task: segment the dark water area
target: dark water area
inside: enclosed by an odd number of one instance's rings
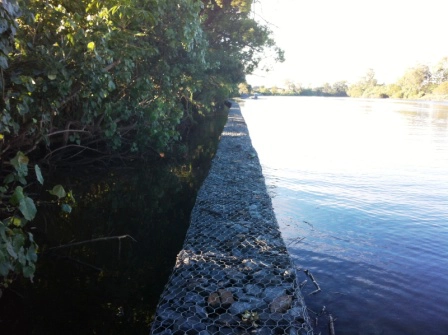
[[[52,205],[41,205],[38,210],[39,217],[33,222],[33,233],[40,249],[34,283],[18,280],[9,289],[4,291],[0,303],[0,334],[147,334],[160,296],[174,265],[177,253],[181,249],[189,222],[190,213],[195,201],[197,191],[205,178],[217,147],[219,137],[226,120],[226,115],[205,118],[189,135],[188,147],[185,151],[185,159],[179,162],[166,158],[157,163],[124,166],[104,169],[100,172],[78,171],[62,176],[47,177],[46,184],[62,183],[67,190],[72,190],[77,203],[70,215],[63,214]],[[75,244],[83,241],[92,241],[87,243]]]

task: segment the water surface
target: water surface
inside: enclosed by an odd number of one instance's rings
[[[57,176],[46,177],[45,185],[63,184],[67,190],[71,189],[77,202],[69,216],[60,212],[57,205],[45,204],[39,206],[37,218],[30,223],[34,237],[40,247],[34,283],[19,278],[0,296],[0,334],[148,334],[157,303],[174,265],[177,254],[182,247],[197,192],[207,173],[218,144],[218,140],[227,118],[225,114],[205,118],[191,131],[182,150],[184,159],[169,153],[160,161],[136,162],[125,161],[121,166],[109,167],[97,165],[86,168],[76,166],[70,171],[60,171]],[[118,236],[132,236],[118,240]]]
[[[247,100],[241,106],[273,200],[274,209],[285,240],[298,267],[311,270],[323,291],[306,298],[312,318],[318,317],[317,332],[327,333],[327,316],[334,315],[337,334],[447,334],[448,327],[448,103],[435,102],[301,97],[262,97],[257,100]],[[305,295],[316,289],[309,283],[304,288]]]

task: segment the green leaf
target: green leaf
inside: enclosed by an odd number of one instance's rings
[[[62,211],[67,213],[71,213],[72,209],[73,208],[69,205],[67,204],[63,204],[62,203],[61,208]]]
[[[14,181],[15,180],[14,175],[15,174],[11,173],[7,175],[4,180],[4,184],[8,184]]]
[[[15,206],[19,205],[20,201],[25,198],[24,194],[23,193],[23,189],[21,186],[17,186],[15,189],[15,190],[9,201],[10,201],[11,204]]]
[[[38,256],[37,255],[36,249],[34,245],[32,245],[28,248],[27,252],[26,257],[28,261],[33,263],[37,261]]]
[[[27,165],[29,161],[29,158],[20,151],[19,151],[14,158],[10,161],[13,166],[17,169],[20,164],[22,164]]]
[[[17,253],[15,252],[13,247],[11,243],[9,242],[7,242],[6,245],[6,249],[10,256],[14,258],[15,259],[19,258],[18,257]]]
[[[28,233],[28,238],[30,242],[34,243],[34,237],[32,233],[28,232],[27,235]]]
[[[40,167],[37,165],[35,165],[35,169],[36,177],[38,181],[42,186],[44,182],[44,179],[42,175]]]
[[[18,255],[18,262],[23,266],[25,266],[27,263],[26,255],[24,251],[24,249],[22,246],[19,250]]]
[[[15,234],[13,235],[12,242],[14,249],[14,250],[19,251],[24,246],[25,242],[25,235],[23,235],[23,231],[19,229],[15,229],[14,232]],[[23,250],[22,251],[23,253]]]
[[[89,42],[87,45],[88,50],[93,51],[95,48],[95,43],[93,42]]]
[[[6,277],[8,274],[10,269],[12,269],[11,263],[9,262],[1,262],[0,265],[0,276]]]
[[[7,57],[2,55],[0,55],[0,68],[3,68],[1,69],[6,70],[8,68],[8,64]]]
[[[110,12],[114,15],[117,11],[119,8],[119,6],[113,6],[110,10]]]
[[[67,195],[67,196],[72,203],[76,203],[76,201],[73,195],[73,192],[70,190]]]
[[[4,223],[0,221],[0,235],[1,239],[5,240],[3,241],[7,240],[7,238],[6,234],[7,230],[6,225],[5,227],[6,222]]]
[[[30,264],[27,266],[23,267],[23,274],[25,278],[30,278],[32,282],[32,280],[34,276],[35,270],[35,266],[34,264]]]
[[[56,196],[60,199],[65,197],[66,195],[66,191],[64,189],[62,185],[55,185],[52,190],[49,190],[49,193]]]
[[[20,151],[19,151],[14,158],[10,160],[11,165],[13,166],[18,173],[19,177],[22,177],[27,176],[28,172],[28,167],[27,167],[29,160],[29,158]]]
[[[7,219],[9,221],[8,224],[11,225],[11,224],[15,226],[16,227],[21,227],[25,225],[27,221],[22,218],[20,218],[15,216]],[[22,222],[23,221],[25,222]]]
[[[73,45],[75,44],[74,41],[74,39],[73,34],[67,34],[66,37],[69,42]]]
[[[108,90],[111,91],[112,91],[116,88],[115,83],[111,80],[109,80],[108,85]]]
[[[19,209],[24,216],[26,220],[33,220],[37,212],[34,202],[31,198],[27,197],[20,201],[19,208]]]

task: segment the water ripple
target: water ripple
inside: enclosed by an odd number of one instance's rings
[[[323,289],[322,293],[307,299],[308,304],[317,311],[325,304],[338,318],[337,324],[342,334],[423,334],[444,335],[448,327],[448,249],[445,244],[448,239],[448,103],[443,103],[345,99],[270,98],[245,103],[243,114],[248,124],[254,146],[258,153],[279,224],[289,249],[299,267],[312,270]]]

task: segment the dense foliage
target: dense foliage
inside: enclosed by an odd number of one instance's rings
[[[250,15],[252,0],[57,0],[3,0],[0,5],[0,112],[0,179],[1,183],[0,221],[0,277],[20,271],[13,265],[3,265],[12,260],[19,260],[25,275],[32,278],[32,272],[26,267],[35,262],[35,252],[21,259],[16,250],[36,248],[31,234],[24,225],[35,215],[26,217],[28,210],[20,209],[21,201],[32,207],[34,202],[25,190],[29,182],[25,178],[29,164],[36,167],[36,181],[41,179],[40,167],[89,164],[100,161],[106,164],[113,160],[144,158],[149,154],[160,155],[180,139],[181,131],[190,125],[195,115],[207,113],[221,106],[225,99],[237,90],[237,84],[256,68],[265,50],[273,49],[281,61],[283,52],[276,48],[269,29],[253,20]],[[15,236],[20,236],[21,243],[12,241]]]
[[[1,145],[2,157],[12,158],[19,149],[26,153],[37,151],[45,163],[59,163],[76,155],[81,161],[90,151],[97,157],[105,153],[109,158],[113,151],[128,155],[145,152],[149,149],[158,152],[178,138],[177,128],[184,118],[190,118],[193,111],[207,112],[234,92],[237,84],[244,80],[244,75],[256,69],[265,48],[275,48],[269,29],[259,24],[250,17],[251,0],[207,1],[188,0],[178,1],[108,0],[104,1],[92,0],[75,1],[65,0],[20,0],[19,4],[22,11],[15,25],[12,19],[18,14],[18,7],[14,3],[14,13],[8,16],[10,27],[2,31],[11,43],[2,48],[2,92],[0,130],[4,140]],[[1,13],[8,13],[5,4]]]

